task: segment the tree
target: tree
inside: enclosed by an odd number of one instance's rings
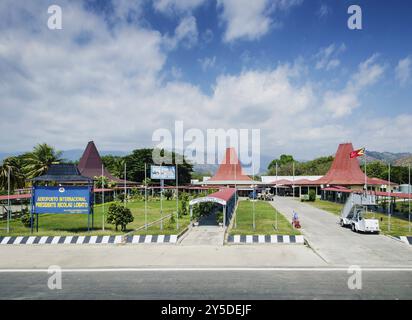
[[[124,179],[124,173],[125,159],[124,157],[109,155],[107,155],[102,157],[102,161],[104,165],[108,170],[108,171],[116,177],[122,179]]]
[[[111,204],[109,207],[107,218],[107,223],[115,225],[115,228],[117,232],[118,230],[118,226],[121,226],[121,231],[126,231],[126,227],[128,223],[134,222],[134,218],[130,210],[130,209],[118,204]]]
[[[276,163],[278,164],[278,168],[285,165],[293,163],[294,159],[292,155],[281,154],[280,159],[276,159],[272,160],[268,167],[268,170],[275,170],[276,168]]]
[[[164,191],[163,194],[166,198],[168,200],[169,200],[173,197],[173,193],[172,190],[168,189]]]
[[[24,176],[21,169],[21,164],[18,157],[11,157],[4,159],[0,168],[0,189],[8,190],[8,176],[10,171],[10,188],[12,192],[16,189],[24,186],[24,180],[25,182]]]
[[[271,162],[268,167],[268,175],[276,175],[276,161],[278,164],[278,175],[293,175],[293,163],[295,163],[295,175],[325,175],[331,166],[334,159],[334,156],[320,157],[310,161],[302,162],[298,162],[294,160],[292,156],[288,155],[281,155],[280,159],[276,159]]]
[[[181,214],[183,215],[187,215],[188,213],[188,204],[189,196],[186,192],[182,192],[184,193],[181,193],[181,203],[180,201],[181,207]]]
[[[133,153],[125,157],[125,160],[128,170],[127,174],[129,179],[133,181],[143,181],[145,177],[145,162],[147,165],[147,177],[150,177],[150,165],[155,164],[152,157],[154,149],[147,149],[138,149],[131,152]],[[178,165],[178,178],[180,184],[190,183],[191,178],[191,174],[193,170],[193,165],[187,162],[183,158],[183,163]],[[173,166],[177,155],[173,152],[162,151],[161,152],[162,155],[169,154],[173,160],[171,164],[167,164],[163,163],[162,165],[169,165]],[[165,183],[168,184],[173,184],[173,182],[166,180]]]
[[[53,147],[44,143],[36,145],[32,152],[27,153],[22,157],[23,161],[23,169],[27,178],[31,179],[41,175],[45,174],[48,168],[51,164],[60,162],[62,153],[61,151],[56,151]]]

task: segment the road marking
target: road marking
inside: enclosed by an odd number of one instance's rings
[[[195,268],[169,268],[107,268],[95,269],[91,268],[67,269],[61,269],[62,272],[68,272],[72,273],[83,272],[85,273],[90,272],[100,273],[98,272],[186,272],[190,271],[195,272],[213,272],[220,271],[225,272],[231,271],[254,272],[258,271],[261,272],[271,272],[275,271],[284,272],[308,272],[312,271],[319,272],[347,272],[348,268],[339,267],[331,268],[321,268],[299,267],[294,268],[280,267],[244,267],[246,268],[238,267],[221,267],[201,268],[203,267]],[[369,267],[360,269],[364,272],[412,272],[412,267],[398,268],[377,268]],[[48,272],[48,269],[0,269],[0,273],[41,273]]]
[[[151,243],[152,237],[151,235],[147,235],[144,242],[147,243]]]
[[[43,236],[43,238],[42,236],[39,242],[39,244],[45,244],[48,238],[47,236]]]
[[[70,244],[72,240],[73,236],[67,236],[65,239],[64,244]]]
[[[77,240],[76,244],[83,244],[85,237],[86,236],[79,236],[79,238]]]

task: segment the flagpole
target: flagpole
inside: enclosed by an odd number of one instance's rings
[[[161,186],[160,193],[160,212],[161,216],[160,225],[160,230],[163,230],[163,202],[162,204],[163,198],[163,191],[164,181],[162,178],[160,181]],[[162,166],[160,166],[161,175],[163,175],[163,173]]]
[[[391,229],[390,223],[391,221],[391,209],[390,211],[391,203],[391,198],[390,193],[391,181],[390,183],[391,176],[390,178],[391,172],[390,174],[391,166],[389,162],[388,164],[388,184],[389,182],[388,195],[389,199],[388,200],[388,231],[392,230]]]
[[[125,192],[124,200],[124,204],[125,208],[127,206],[126,203],[126,199],[127,191],[126,182],[127,170],[127,166],[125,161],[124,168],[124,194]]]
[[[8,203],[7,216],[7,233],[11,232],[10,231],[10,220],[11,216],[10,209],[10,175],[11,169],[9,165],[8,167],[8,195],[7,199]]]
[[[409,163],[409,182],[408,186],[409,196],[409,205],[408,203],[409,209],[409,216],[408,214],[409,222],[409,234],[411,231],[411,188],[412,190],[411,183],[411,166]]]
[[[254,181],[255,177],[253,176],[255,176],[254,171],[254,163],[252,162],[253,179],[253,197],[252,202],[253,200],[252,204],[253,216],[253,230],[257,229],[256,228],[255,215],[255,196],[256,198],[255,191],[255,185]]]
[[[294,192],[295,188],[295,183],[294,185],[295,179],[295,162],[294,160],[292,164],[293,166],[293,187],[292,185],[293,193],[293,197],[295,197],[295,190]]]
[[[235,206],[236,208],[237,200],[237,185],[236,178],[237,180],[236,173],[236,162],[235,164],[235,170],[234,174],[235,180]],[[237,216],[235,211],[234,218],[234,227],[236,230],[237,226]]]
[[[364,160],[364,164],[365,176],[365,193],[366,195],[368,190],[367,177],[367,169],[366,154],[366,149],[365,152],[363,156]]]
[[[147,232],[147,165],[145,162],[145,176],[144,174],[145,178],[144,182],[145,190],[145,228]]]
[[[178,181],[178,166],[176,163],[176,210],[177,218],[176,222],[177,226],[177,230],[179,230],[179,198]]]
[[[276,160],[276,179],[275,192],[275,196],[279,195],[278,194],[278,187],[277,189],[278,181],[278,164]]]
[[[101,184],[102,192],[102,230],[105,231],[105,224],[104,220],[105,214],[104,191],[104,166],[102,162],[102,172],[101,176],[102,186]]]

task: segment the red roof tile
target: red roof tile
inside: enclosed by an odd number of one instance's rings
[[[225,154],[224,160],[220,165],[215,175],[207,181],[253,181],[250,177],[244,174],[236,152],[234,148],[227,148]]]

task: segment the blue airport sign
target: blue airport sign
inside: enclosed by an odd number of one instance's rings
[[[68,186],[52,187],[36,186],[34,189],[33,206],[35,214],[47,214],[51,213],[56,214],[87,214],[91,213],[91,189],[87,186]]]

